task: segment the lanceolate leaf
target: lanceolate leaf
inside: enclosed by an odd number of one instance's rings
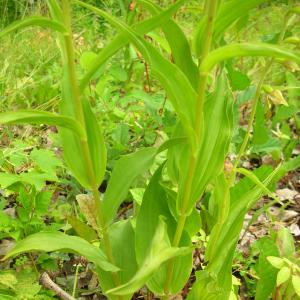
[[[44,17],[29,17],[23,20],[17,21],[16,21],[11,24],[5,28],[1,31],[0,32],[0,38],[7,34],[8,34],[16,30],[25,28],[31,26],[39,26],[45,28],[54,30],[62,33],[66,33],[65,27],[60,23],[49,19]]]
[[[99,185],[102,181],[106,167],[106,148],[103,137],[101,128],[95,115],[92,110],[88,101],[83,96],[80,98],[84,116],[85,128],[87,139],[88,149],[86,149],[81,140],[71,132],[67,131],[63,128],[59,130],[64,151],[64,157],[67,164],[75,178],[79,181],[81,185],[90,190],[94,184]],[[69,63],[68,58],[64,52],[65,47],[63,39],[60,39],[61,46],[63,54],[63,68],[64,68],[62,84],[62,100],[60,103],[60,112],[63,114],[75,119],[77,107],[73,100],[74,98],[71,80],[68,71],[68,67]],[[89,170],[87,160],[86,162],[87,152],[91,159],[93,170]],[[96,182],[94,182],[93,177],[95,177]],[[91,174],[92,171],[95,174]]]
[[[171,101],[173,106],[182,122],[191,143],[195,143],[195,135],[194,131],[195,125],[195,106],[197,95],[189,80],[180,69],[162,56],[150,43],[139,37],[139,34],[133,29],[126,24],[102,10],[77,0],[73,0],[77,3],[92,10],[93,11],[103,17],[121,32],[126,35],[129,40],[136,46],[143,55],[145,59],[150,65],[158,78],[164,87]]]
[[[120,205],[124,200],[134,179],[139,175],[144,173],[145,171],[149,169],[153,162],[155,156],[157,152],[157,148],[146,148],[136,152],[132,154],[127,155],[118,160],[115,165],[104,196],[102,208],[103,208],[103,213],[105,217],[106,224],[108,224],[112,221],[115,216]]]
[[[187,254],[191,252],[191,249],[186,247],[182,248],[175,248],[170,246],[170,242],[167,233],[167,229],[166,225],[162,219],[160,220],[146,258],[141,266],[137,272],[130,281],[125,284],[111,290],[107,291],[108,294],[121,295],[126,295],[130,293],[133,293],[144,285],[147,281],[159,267],[162,263],[174,257]]]
[[[159,221],[159,216],[163,216],[166,221],[170,240],[173,240],[177,223],[170,211],[169,206],[170,206],[168,196],[165,190],[160,184],[161,174],[163,166],[161,166],[155,173],[146,189],[136,222],[136,250],[137,262],[141,268],[147,256],[148,249],[151,247],[151,242],[156,232]],[[170,290],[173,294],[177,294],[184,286],[190,275],[192,268],[192,253],[174,258],[174,268],[170,286]],[[151,278],[147,283],[148,288],[157,295],[162,295],[164,292],[164,286],[166,275],[166,264],[163,264]],[[182,239],[180,242],[180,246],[191,246],[191,241],[187,233],[185,231]]]
[[[100,185],[104,177],[106,169],[107,153],[106,147],[101,126],[96,117],[96,116],[92,110],[90,105],[87,100],[83,100],[82,103],[85,116],[85,126],[86,130],[89,149],[92,161],[97,185]]]
[[[61,251],[80,254],[85,257],[91,262],[100,268],[107,271],[118,271],[118,268],[109,263],[106,258],[102,251],[98,248],[89,243],[85,240],[81,238],[73,236],[69,236],[65,234],[58,232],[41,232],[29,236],[23,240],[17,243],[15,247],[9,252],[5,259],[14,256],[30,251],[44,251],[48,252],[57,251]]]
[[[118,209],[122,202],[124,201],[127,194],[132,183],[136,177],[146,172],[151,166],[154,160],[155,156],[161,152],[170,148],[175,148],[179,144],[186,142],[186,138],[180,138],[176,139],[172,139],[168,140],[164,143],[158,149],[154,148],[145,148],[131,154],[122,157],[117,161],[115,165],[106,190],[103,201],[103,209],[107,226],[112,221],[116,215]]]
[[[214,280],[210,279],[210,283],[214,281],[215,287],[215,291],[219,290],[219,296],[215,296],[214,300],[220,300],[224,299],[224,295],[221,293],[230,285],[231,279],[231,269],[232,261],[237,241],[238,241],[246,212],[265,194],[265,188],[256,185],[249,178],[244,178],[233,188],[231,190],[230,197],[231,201],[229,214],[223,226],[221,234],[213,230],[211,234],[210,241],[217,241],[214,245],[214,249],[210,249],[211,245],[209,241],[208,246],[208,253],[214,253],[215,255],[211,256],[207,266],[205,270],[211,274],[215,278]],[[272,168],[268,167],[262,167],[255,172],[255,174],[263,184],[269,188],[270,185],[275,183],[287,172],[300,166],[300,155],[278,167],[272,173]],[[191,295],[188,299],[192,299],[196,295],[200,297],[202,292],[205,293],[209,293],[209,285],[207,282],[203,287],[203,282],[197,281],[192,290]],[[213,235],[217,233],[217,237]]]
[[[82,91],[87,85],[89,81],[103,64],[111,57],[120,49],[130,43],[130,41],[125,33],[121,33],[107,46],[99,52],[97,59],[94,64],[85,75],[82,79],[80,85]],[[167,9],[153,17],[132,26],[132,30],[133,29],[141,36],[154,29],[165,22],[169,18],[187,1],[185,0],[178,0],[175,4],[171,6]],[[82,2],[76,2],[90,9],[91,9],[91,6]]]
[[[267,0],[255,0],[247,1],[233,0],[228,1],[224,1],[220,6],[217,16],[214,28],[214,39],[216,40],[220,38],[223,34],[226,29],[237,20],[242,17],[248,14],[249,11]],[[194,41],[197,57],[201,56],[201,52],[206,24],[206,19],[202,18],[204,19],[199,23]]]
[[[52,125],[67,129],[69,130],[79,138],[85,139],[85,133],[83,129],[77,121],[67,116],[54,114],[49,112],[33,110],[18,110],[20,111],[12,112],[0,113],[0,124],[42,124]]]
[[[211,71],[214,66],[221,62],[230,58],[238,57],[251,56],[263,56],[268,57],[285,59],[294,61],[300,65],[300,55],[290,50],[284,49],[278,46],[268,44],[264,43],[243,43],[239,44],[232,44],[222,47],[210,52],[208,56],[202,61],[200,68],[200,72],[207,73]]]
[[[120,269],[118,273],[119,283],[120,285],[125,284],[130,281],[132,277],[136,274],[137,270],[137,265],[135,251],[135,233],[132,225],[130,220],[125,220],[117,222],[110,226],[108,230],[113,256],[114,262]],[[112,273],[100,269],[98,272],[100,280],[100,285],[104,292],[108,291],[116,287]],[[125,296],[121,300],[128,300],[132,299],[133,292],[129,292],[128,294],[124,294]],[[111,294],[106,296],[111,300],[118,300],[121,298]],[[104,249],[105,245],[102,245],[103,250]]]
[[[223,169],[224,162],[228,149],[231,138],[233,118],[233,99],[226,80],[225,76],[220,76],[217,86],[216,91],[212,93],[205,104],[204,113],[204,134],[202,138],[202,143],[197,158],[195,175],[197,174],[193,179],[191,196],[187,208],[186,206],[187,212],[191,212],[196,202],[202,194],[207,184],[216,178],[220,174]],[[177,206],[179,212],[183,205],[181,202],[184,197],[184,188],[189,175],[185,173],[185,177],[180,179],[179,194]],[[186,160],[183,154],[180,164],[181,173],[187,169],[186,164]]]
[[[171,48],[173,58],[175,63],[184,73],[189,79],[194,88],[197,89],[199,79],[198,68],[194,62],[192,57],[190,48],[189,43],[181,29],[172,19],[170,19],[162,24],[162,29]],[[140,3],[149,10],[152,14],[156,15],[162,12],[162,10],[159,6],[154,3],[147,0],[139,0],[138,3]]]

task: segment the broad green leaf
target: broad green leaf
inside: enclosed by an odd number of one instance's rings
[[[288,267],[282,267],[284,268],[280,269],[277,275],[277,279],[276,283],[278,287],[279,286],[289,280],[291,275],[291,269]]]
[[[267,259],[271,265],[278,269],[281,269],[285,264],[282,258],[278,257],[270,256],[268,257],[267,258]]]
[[[130,281],[122,285],[111,290],[107,291],[107,294],[122,295],[126,295],[134,292],[139,289],[148,281],[155,271],[159,268],[161,264],[170,259],[179,256],[185,255],[191,252],[191,248],[185,247],[181,248],[177,248],[171,247],[167,232],[167,227],[162,218],[161,217],[158,225],[146,258],[142,264],[137,272]]]
[[[115,272],[119,269],[107,261],[107,259],[101,250],[95,246],[89,243],[85,240],[81,238],[73,236],[69,236],[65,234],[58,232],[41,232],[29,236],[23,240],[17,243],[15,247],[6,255],[5,259],[21,254],[25,252],[38,251],[44,251],[48,252],[57,251],[61,251],[73,253],[76,253],[85,257],[91,262],[92,262],[98,267],[104,270]]]
[[[292,260],[295,256],[296,251],[295,247],[294,240],[293,236],[288,228],[282,227],[277,233],[276,239],[276,243],[280,252],[281,257],[285,257]]]
[[[207,73],[211,71],[215,65],[225,60],[232,58],[242,57],[249,56],[261,56],[291,60],[295,61],[300,66],[300,57],[297,53],[290,50],[281,48],[281,47],[264,43],[241,43],[239,44],[232,44],[225,46],[219,48],[210,52],[207,57],[203,60],[200,66],[200,72]]]
[[[222,37],[225,30],[237,20],[247,15],[250,10],[256,7],[260,4],[267,1],[265,0],[254,0],[248,1],[232,0],[227,1],[223,1],[220,6],[216,19],[214,29],[214,39],[217,40]],[[203,18],[198,25],[195,37],[194,44],[196,52],[198,58],[201,54],[206,24],[207,22],[206,18]]]
[[[78,119],[80,114],[82,116],[81,120],[86,136],[85,140],[80,139],[71,132],[66,131],[63,127],[59,131],[64,153],[64,157],[69,169],[82,186],[88,189],[94,189],[102,182],[106,167],[106,148],[102,134],[101,128],[94,113],[93,112],[87,99],[80,95],[77,85],[77,80],[75,72],[69,70],[75,62],[70,60],[71,58],[67,50],[68,49],[66,35],[60,34],[58,37],[59,44],[62,56],[63,71],[62,81],[62,99],[59,106],[60,113],[74,119]],[[53,18],[60,21],[63,19],[60,7],[56,1],[49,0],[48,3]],[[72,31],[67,33],[72,36]]]
[[[69,223],[70,223],[72,227],[78,235],[80,237],[84,239],[89,242],[90,242],[94,241],[98,239],[98,236],[95,230],[86,224],[81,221],[77,218],[72,216],[69,216],[67,219]]]
[[[256,287],[255,300],[268,300],[273,291],[276,285],[276,278],[278,270],[272,266],[269,262],[269,256],[275,256],[280,255],[276,245],[272,240],[267,237],[262,237],[258,242],[258,247],[260,251],[259,257],[256,269],[257,274],[259,278]]]
[[[222,300],[225,299],[222,291],[226,291],[231,283],[231,270],[233,257],[243,224],[245,215],[250,208],[264,195],[264,189],[255,185],[249,178],[244,178],[230,190],[230,194],[231,204],[228,216],[220,234],[218,234],[217,242],[214,247],[216,255],[209,261],[205,270],[210,276],[205,275],[208,281],[200,281],[203,272],[197,273],[197,280],[192,289],[188,299],[194,299],[195,296],[204,298],[204,292],[207,297],[215,297],[206,299]],[[254,172],[255,174],[263,184],[269,188],[270,185],[275,183],[288,172],[300,166],[300,156],[299,156],[283,164],[276,168],[272,173],[272,167],[261,167]],[[208,296],[213,290],[215,295]],[[210,240],[216,240],[211,235]],[[210,241],[207,246],[210,247]]]
[[[180,68],[189,79],[195,89],[197,88],[199,79],[197,66],[194,62],[192,57],[190,48],[189,43],[186,37],[181,29],[174,20],[170,19],[168,21],[163,23],[162,29],[170,46],[172,52],[172,56],[176,65]],[[138,3],[140,3],[154,15],[161,13],[162,9],[154,3],[147,0],[139,0]]]
[[[292,281],[293,287],[295,291],[299,298],[300,296],[300,277],[296,275],[292,275]]]
[[[209,243],[205,253],[206,258],[209,262],[214,257],[216,248],[214,247],[217,243],[220,233],[228,216],[230,207],[230,196],[228,188],[228,184],[223,171],[216,179],[214,183],[215,187],[209,200],[210,204],[212,201],[214,205],[214,209],[213,213],[216,217],[215,223],[213,228],[210,234]]]
[[[123,220],[115,223],[108,228],[108,233],[113,254],[114,262],[120,269],[120,270],[117,274],[120,285],[124,284],[130,281],[137,271],[138,270],[137,265],[135,251],[135,233],[130,220]],[[113,277],[112,273],[101,270],[98,270],[100,281],[100,286],[105,292],[116,287]],[[133,292],[130,292],[121,298],[124,300],[132,298]],[[120,297],[109,294],[108,297],[111,300],[116,300],[120,299]],[[102,249],[104,249],[105,245],[101,245]]]
[[[84,113],[86,133],[89,153],[93,164],[93,170],[97,185],[100,185],[104,176],[106,167],[106,148],[101,128],[97,120],[95,115],[92,111],[90,105],[87,100],[82,99],[82,104]],[[61,127],[59,131],[64,151],[64,158],[67,164],[74,176],[80,183],[84,187],[89,189],[93,186],[91,175],[88,170],[85,158],[86,157],[81,140],[71,132]],[[60,109],[63,114],[68,115],[73,118],[75,118],[75,108],[70,100],[72,96],[70,93],[69,83],[66,77],[63,84],[63,99],[60,104]]]
[[[25,28],[31,26],[37,26],[48,29],[54,30],[60,32],[64,34],[66,33],[65,27],[60,23],[49,19],[44,17],[38,17],[32,16],[34,17],[29,17],[22,20],[16,21],[11,24],[5,28],[1,31],[0,32],[0,38],[7,34],[8,34],[16,30]]]
[[[83,108],[85,116],[85,126],[86,130],[89,149],[93,165],[94,173],[96,180],[96,185],[100,185],[104,177],[106,169],[107,153],[106,147],[103,134],[102,129],[99,123],[96,118],[96,116],[92,110],[88,101],[83,101]]]
[[[83,129],[78,122],[69,116],[59,115],[52,113],[43,111],[31,110],[19,110],[21,111],[0,113],[0,124],[43,124],[52,125],[67,129],[71,131],[75,134],[80,138],[85,138],[85,134]]]
[[[134,180],[138,175],[142,174],[150,168],[153,162],[155,156],[157,152],[157,148],[146,148],[138,151],[134,153],[124,156],[117,161],[115,165],[111,176],[108,185],[107,189],[104,196],[102,208],[105,219],[106,224],[109,224],[114,218],[120,205],[125,199],[131,185]]]
[[[232,134],[233,112],[233,99],[226,80],[225,76],[220,76],[216,89],[208,98],[204,107],[204,133],[202,137],[201,144],[197,157],[195,174],[198,174],[193,178],[191,195],[188,204],[185,208],[185,213],[191,213],[192,210],[196,202],[203,193],[208,183],[213,181],[222,171],[224,167],[224,162],[228,149]],[[179,194],[177,206],[178,213],[186,204],[183,203],[186,182],[189,178],[186,158],[190,150],[186,149],[179,157],[179,173],[184,174],[179,182]]]
[[[110,42],[108,46],[101,50],[97,57],[97,61],[95,61],[94,66],[90,68],[82,79],[80,83],[80,88],[82,92],[89,82],[89,81],[97,72],[100,67],[121,48],[127,45],[130,41],[124,33],[120,33],[115,39]],[[132,28],[141,36],[154,29],[165,22],[169,18],[187,1],[185,0],[179,0],[167,9],[153,17],[137,24],[134,24]],[[78,4],[83,5],[83,2],[77,2]],[[86,5],[85,5],[85,7],[91,7]]]
[[[160,184],[162,168],[161,166],[153,176],[144,194],[143,200],[138,215],[136,225],[136,254],[139,267],[141,268],[146,258],[148,250],[151,246],[151,242],[153,239],[159,223],[159,216],[163,216],[165,219],[167,224],[170,240],[173,240],[176,227],[176,221],[172,215],[169,208],[168,201],[165,189]],[[192,255],[191,253],[184,256],[181,256],[174,259],[174,269],[170,287],[171,294],[176,294],[183,288],[189,277],[192,269]],[[167,264],[163,264],[157,272],[148,280],[147,285],[150,290],[156,294],[161,295],[164,293],[164,287],[166,275],[166,268]],[[182,240],[180,242],[180,247],[191,246],[191,241],[187,233],[184,232]]]

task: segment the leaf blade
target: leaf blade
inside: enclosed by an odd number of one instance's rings
[[[6,255],[4,259],[7,259],[11,257],[25,252],[34,251],[45,251],[47,252],[64,250],[77,253],[85,257],[92,262],[101,268],[110,271],[116,271],[119,269],[114,266],[107,261],[106,257],[102,251],[85,240],[81,238],[73,236],[69,236],[65,234],[58,232],[41,232],[29,236],[23,240],[17,243],[15,247]]]
[[[0,38],[16,30],[25,28],[31,26],[39,26],[43,28],[55,30],[55,31],[60,32],[64,34],[66,33],[66,30],[64,26],[60,23],[44,17],[38,17],[32,16],[34,17],[29,17],[23,20],[16,21],[11,24],[5,28],[1,31],[0,32]]]

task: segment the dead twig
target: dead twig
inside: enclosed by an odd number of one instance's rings
[[[62,289],[55,283],[52,280],[49,275],[45,272],[41,275],[40,280],[40,282],[44,287],[49,289],[55,292],[56,295],[63,300],[77,300],[74,298]]]

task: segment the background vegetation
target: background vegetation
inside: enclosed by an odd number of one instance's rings
[[[270,62],[270,57],[241,57],[226,60],[208,76],[208,88],[205,95],[213,95],[221,77],[221,68],[226,70],[227,82],[233,98],[233,131],[224,168],[227,175],[237,166],[241,172],[234,171],[238,182],[243,182],[235,192],[244,188],[244,192],[255,184],[263,189],[258,201],[246,214],[243,227],[233,259],[230,299],[300,299],[299,225],[300,185],[300,167],[295,163],[278,182],[264,182],[266,176],[282,164],[296,160],[299,154],[300,107],[300,69],[295,61],[273,58],[265,76],[261,76]],[[64,162],[61,138],[55,126],[41,124],[37,126],[27,125],[0,126],[0,257],[6,256],[16,243],[31,235],[45,230],[83,237],[89,242],[99,239],[80,199],[87,194],[87,190]],[[89,82],[85,94],[102,129],[107,151],[107,166],[99,191],[103,197],[110,179],[121,158],[142,148],[158,147],[175,135],[179,117],[166,93],[164,85],[155,75],[151,66],[142,52],[131,44],[124,47],[99,68]],[[34,109],[57,113],[62,99],[61,79],[64,67],[61,61],[61,50],[57,45],[60,41],[51,31],[35,27],[28,27],[1,37],[0,48],[0,110],[5,113],[9,110]],[[104,293],[113,287],[101,286],[95,267],[83,256],[58,252],[43,252],[23,253],[0,262],[0,299],[59,299],[39,278],[46,270],[54,282],[77,299],[106,299]],[[271,46],[278,44],[300,56],[300,20],[298,12],[289,16],[290,8],[299,7],[296,1],[263,1],[231,24],[212,47],[234,43],[263,42]],[[97,53],[110,43],[118,32],[102,17],[78,5],[73,5],[72,21],[76,68],[80,80],[93,65]],[[184,287],[174,299],[186,298],[199,270],[204,270],[207,264],[207,248],[213,258],[213,250],[207,246],[219,213],[212,213],[213,202],[210,197],[216,197],[215,180],[207,184],[201,200],[195,207],[195,219],[187,223],[186,233],[192,233],[193,257],[192,271]],[[163,151],[146,170],[134,178],[123,196],[115,221],[130,220],[142,214],[142,202],[147,198],[150,184],[159,186],[157,175],[167,182],[163,187],[171,200],[174,181],[166,179],[161,167],[169,156]],[[31,16],[51,17],[45,0],[0,0],[0,32],[15,21]],[[101,9],[129,25],[150,18],[151,14],[141,6],[135,7],[135,1],[123,0],[90,0],[85,2]],[[205,12],[204,1],[187,1],[173,17],[187,37],[193,51],[193,60],[197,63],[194,37]],[[173,63],[172,51],[160,28],[145,34],[144,39],[156,47],[161,55]],[[151,285],[136,289],[132,299],[156,299]],[[249,142],[237,165],[233,165],[247,134],[249,134]],[[154,2],[164,9],[177,1],[162,0]],[[116,225],[114,230],[120,235],[118,247],[125,243]],[[260,86],[257,105],[253,111],[253,101]],[[194,288],[191,299],[211,299],[206,296],[198,298]],[[248,132],[247,125],[252,116],[255,121]],[[91,231],[79,225],[89,223]],[[109,299],[126,299],[115,296]]]

